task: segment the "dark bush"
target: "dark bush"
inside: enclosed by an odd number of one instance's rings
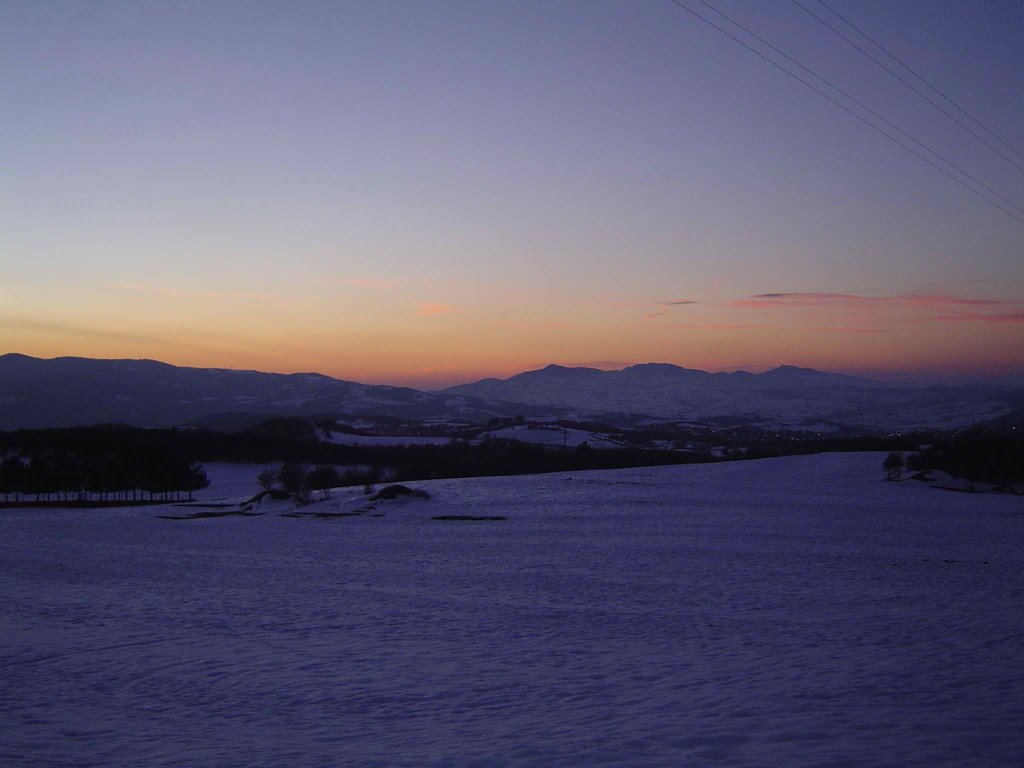
[[[390,500],[403,497],[429,499],[431,494],[421,489],[413,489],[400,484],[393,484],[385,487],[371,497],[371,500]]]
[[[906,465],[905,459],[902,453],[894,451],[888,454],[884,460],[882,465],[885,470],[887,479],[891,481],[897,479],[901,476],[902,472]]]
[[[320,491],[324,499],[329,498],[330,494],[329,489],[337,487],[341,484],[341,478],[335,466],[323,465],[317,467],[309,472],[305,479],[305,488],[311,491],[315,490]]]
[[[1015,430],[1002,430],[990,428],[973,428],[939,440],[917,455],[911,457],[910,468],[917,471],[940,470],[967,483],[980,482],[992,483],[1017,493],[1024,493],[1024,435]]]

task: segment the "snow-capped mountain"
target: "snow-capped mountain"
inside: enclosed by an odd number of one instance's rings
[[[874,429],[943,428],[996,419],[1024,405],[1024,392],[1019,388],[978,386],[909,388],[852,376],[784,366],[759,375],[747,372],[711,373],[665,364],[642,364],[615,371],[552,365],[503,380],[489,379],[436,392],[345,381],[314,373],[282,374],[232,370],[179,367],[151,360],[100,360],[70,357],[47,360],[16,354],[0,355],[0,429],[32,428],[111,423],[166,427],[234,414],[273,416],[292,415],[369,416],[415,420],[432,419],[482,420],[497,415],[598,417],[611,422],[647,417],[652,419],[720,423],[747,423],[767,427],[814,429],[865,427]]]
[[[700,421],[730,419],[794,427],[815,425],[879,426],[895,428],[957,426],[991,418],[1010,410],[1022,397],[1020,390],[978,386],[909,388],[859,377],[783,365],[760,375],[747,372],[713,373],[653,362],[611,371],[551,365],[502,380],[490,379],[446,389],[447,393],[536,406],[569,408],[588,414],[641,414],[659,418]]]

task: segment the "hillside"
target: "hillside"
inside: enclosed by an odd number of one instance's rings
[[[409,420],[480,421],[495,416],[514,416],[599,418],[608,423],[634,423],[642,419],[688,421],[709,424],[749,424],[768,429],[783,428],[824,432],[841,429],[889,430],[955,427],[999,418],[1024,405],[1024,389],[992,386],[907,388],[857,377],[785,366],[758,375],[746,372],[711,373],[665,364],[644,364],[613,371],[552,365],[503,380],[489,379],[436,392],[339,380],[316,373],[282,374],[235,370],[180,367],[152,360],[102,360],[68,357],[46,360],[15,354],[0,355],[0,429],[31,428],[117,423],[141,426],[211,425],[251,425],[268,416],[322,415],[343,419],[366,417]]]
[[[314,373],[281,374],[235,370],[180,367],[150,360],[100,360],[72,357],[47,360],[14,354],[0,355],[0,429],[85,425],[100,423],[123,423],[140,426],[173,426],[224,414],[293,415],[333,414],[338,415],[382,414],[413,419],[443,417],[492,415],[492,410],[472,396],[428,393],[409,388],[368,385],[336,379]]]
[[[164,521],[165,510],[13,510],[0,515],[0,591],[4,596],[0,740],[11,764],[131,766],[422,765],[786,766],[889,765],[935,768],[1017,765],[1024,746],[1020,723],[1024,676],[1019,660],[1024,623],[1024,532],[1020,496],[944,492],[913,481],[882,481],[881,454],[798,457],[712,465],[415,483],[433,499],[382,503],[371,514],[327,519],[283,517],[288,507],[268,505],[261,517]],[[254,468],[241,478],[219,468],[209,498],[252,493]],[[303,509],[343,512],[367,504],[359,488]],[[445,522],[432,518],[448,515],[503,516],[503,521]]]
[[[821,429],[836,425],[888,429],[961,426],[1001,415],[1024,401],[1024,394],[1018,389],[977,386],[908,388],[858,377],[783,366],[758,375],[747,372],[711,373],[665,364],[645,364],[612,371],[552,365],[505,379],[488,379],[447,389],[447,393],[496,401],[523,403],[538,407],[567,408],[588,414],[631,413],[666,419],[685,419],[700,422],[728,419],[734,421],[795,428]]]

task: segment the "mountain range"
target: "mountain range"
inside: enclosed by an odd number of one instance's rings
[[[503,379],[488,379],[435,392],[345,381],[314,373],[281,374],[234,370],[180,367],[149,360],[102,360],[72,357],[42,359],[19,354],[0,355],[0,429],[33,428],[109,423],[155,426],[229,422],[232,418],[295,415],[327,415],[337,418],[473,421],[499,415],[556,416],[617,422],[642,419],[758,425],[763,427],[813,429],[856,428],[875,430],[954,427],[998,418],[1024,405],[1024,389],[1004,386],[908,387],[852,376],[784,365],[759,375],[750,372],[712,373],[656,363],[637,365],[614,371],[553,365]]]
[[[176,426],[210,419],[230,424],[233,416],[335,415],[340,416],[378,415],[415,420],[456,417],[477,418],[493,415],[493,409],[486,403],[463,397],[399,387],[366,385],[312,373],[281,374],[244,370],[181,367],[150,360],[106,360],[72,357],[41,359],[19,354],[0,355],[0,429],[60,427],[105,423],[121,423],[140,426]]]
[[[993,419],[1021,405],[1024,389],[981,385],[908,387],[845,374],[828,373],[786,365],[756,375],[745,371],[712,373],[665,364],[641,364],[613,371],[552,365],[502,380],[490,379],[450,388],[446,391],[491,401],[569,408],[592,414],[640,414],[665,419],[759,424],[768,427],[828,428],[838,426],[871,429],[947,428]]]

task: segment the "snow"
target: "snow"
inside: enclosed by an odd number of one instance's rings
[[[209,486],[194,493],[194,497],[197,501],[212,502],[235,501],[250,498],[261,490],[257,477],[265,469],[277,469],[281,463],[269,464],[245,464],[209,462],[202,465],[209,481]]]
[[[643,364],[616,371],[552,366],[519,374],[504,380],[489,379],[449,388],[446,392],[474,396],[495,402],[518,403],[538,407],[575,409],[584,420],[588,414],[637,414],[670,419],[692,419],[701,422],[723,417],[739,418],[752,423],[769,422],[797,431],[810,422],[839,423],[849,426],[874,429],[955,428],[1001,416],[1016,407],[1013,393],[996,387],[903,387],[856,377],[784,366],[762,374],[736,373],[711,373],[662,364]]]
[[[387,446],[410,445],[446,445],[450,443],[452,438],[447,436],[412,436],[390,435],[359,435],[340,432],[332,432],[329,437],[325,438],[325,442],[342,445],[361,446]]]
[[[620,444],[599,435],[579,429],[546,428],[523,425],[482,432],[478,437],[468,442],[478,443],[487,439],[500,439],[541,445],[577,447],[584,443],[596,448],[621,448]],[[421,445],[446,445],[452,442],[452,437],[448,436],[357,435],[334,431],[326,441],[336,444],[366,446]]]
[[[527,426],[514,426],[486,432],[480,435],[480,439],[500,439],[540,445],[577,447],[585,443],[591,447],[598,448],[622,448],[622,445],[599,435],[587,431],[571,428],[538,428]]]
[[[170,508],[0,510],[0,764],[52,766],[440,766],[445,765],[1018,766],[1024,753],[1024,566],[1024,498],[947,492],[922,483],[881,481],[881,453],[807,456],[711,465],[409,483],[434,495],[430,501],[382,502],[373,516],[297,520],[276,515],[173,521],[155,518]],[[366,502],[359,489],[338,489],[330,501],[303,509],[346,511]],[[431,516],[506,515],[504,522],[438,522]]]

